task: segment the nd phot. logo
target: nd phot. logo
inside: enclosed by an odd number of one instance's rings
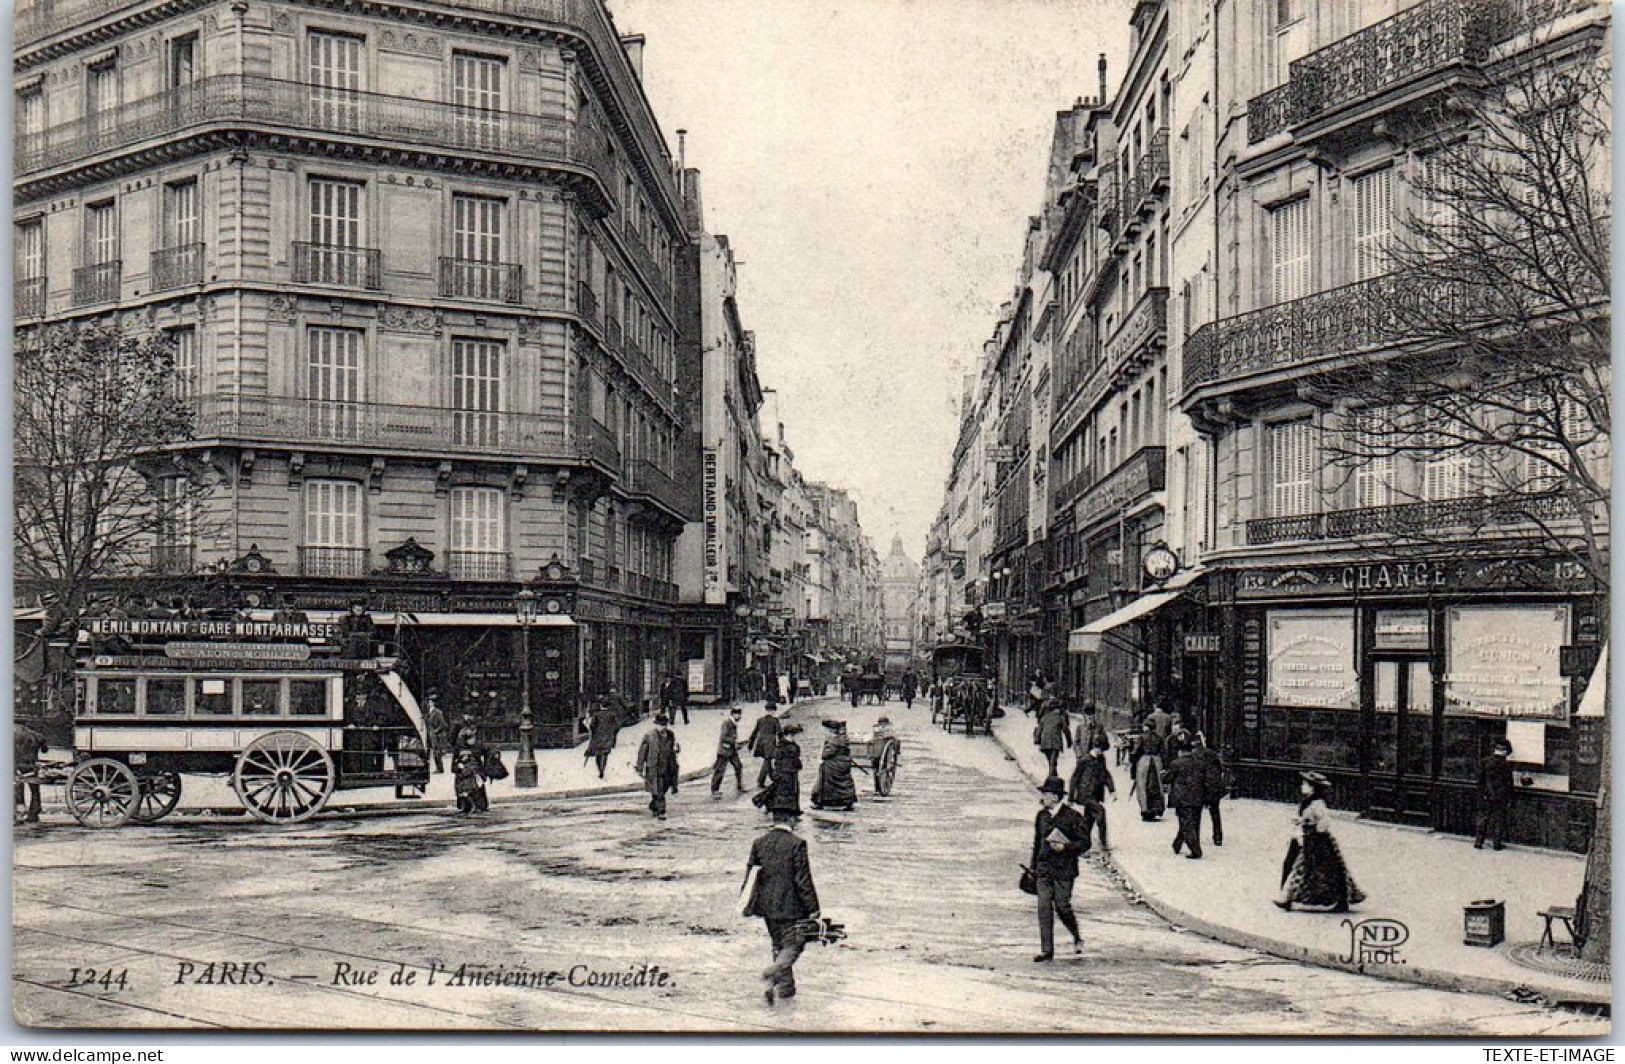
[[[1398,949],[1410,938],[1408,928],[1402,921],[1386,918],[1369,918],[1363,920],[1343,919],[1342,926],[1349,930],[1350,940],[1348,953],[1340,959],[1344,964],[1404,964]]]

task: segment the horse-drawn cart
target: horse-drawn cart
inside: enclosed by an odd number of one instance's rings
[[[979,645],[965,643],[947,643],[933,648],[931,652],[932,688],[932,720],[951,733],[957,725],[968,736],[980,731],[985,735],[992,735],[992,720],[995,712],[993,687],[990,678],[984,673],[984,651]]]

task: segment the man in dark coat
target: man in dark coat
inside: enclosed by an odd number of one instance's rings
[[[730,708],[728,716],[722,722],[711,782],[711,793],[714,798],[720,797],[720,790],[728,767],[733,767],[738,791],[743,792],[742,766],[738,752],[738,726],[742,713],[739,706],[735,705]]]
[[[605,697],[600,697],[593,704],[586,721],[589,739],[584,756],[595,761],[599,778],[603,780],[608,760],[617,743],[618,732],[625,722],[620,713]]]
[[[1087,824],[1092,828],[1098,827],[1102,852],[1109,848],[1106,811],[1103,803],[1106,792],[1110,790],[1115,800],[1115,784],[1105,760],[1106,748],[1097,740],[1078,761],[1069,784],[1069,797],[1074,807],[1080,810]]]
[[[40,733],[18,721],[14,726],[14,812],[21,815],[22,822],[39,823],[42,806],[38,761],[40,756],[50,745]]]
[[[1089,755],[1089,751],[1097,744],[1104,752],[1112,749],[1109,735],[1099,720],[1097,708],[1093,702],[1086,702],[1082,708],[1082,718],[1077,726],[1073,742],[1073,747],[1080,764]]]
[[[772,1006],[777,998],[792,998],[797,992],[792,968],[804,949],[804,937],[798,926],[801,921],[818,918],[820,904],[811,872],[807,844],[793,833],[793,814],[775,812],[773,828],[755,840],[750,851],[746,874],[748,883],[752,868],[757,870],[754,888],[744,910],[744,915],[761,917],[765,921],[772,945],[772,964],[761,973],[766,985],[763,998]]]
[[[1042,702],[1038,711],[1038,720],[1034,735],[1035,743],[1048,761],[1048,776],[1057,776],[1060,753],[1071,741],[1066,707],[1059,699],[1051,698]]]
[[[1151,713],[1147,715],[1145,722],[1146,727],[1157,735],[1158,740],[1166,740],[1171,735],[1174,718],[1168,711],[1165,705],[1159,702]]]
[[[1226,794],[1226,774],[1222,756],[1205,743],[1205,738],[1199,733],[1195,733],[1193,739],[1194,745],[1191,756],[1198,763],[1203,795],[1203,804],[1208,813],[1211,824],[1213,845],[1223,846],[1223,830],[1220,806]]]
[[[675,725],[678,713],[682,714],[682,721],[685,725],[689,723],[688,690],[686,681],[681,673],[674,671],[664,684],[661,693],[663,708]]]
[[[1163,772],[1162,781],[1167,788],[1169,804],[1174,808],[1179,827],[1172,845],[1173,853],[1180,853],[1182,846],[1188,847],[1187,858],[1200,859],[1202,855],[1199,832],[1201,814],[1205,801],[1201,766],[1193,757],[1189,746],[1179,745],[1171,763]]]
[[[359,600],[351,602],[347,613],[340,619],[338,631],[341,642],[343,657],[349,659],[368,659],[374,656],[376,645],[376,625],[364,602]]]
[[[751,752],[761,760],[761,764],[757,782],[758,786],[765,786],[770,778],[770,771],[774,753],[779,741],[781,723],[770,707],[756,722],[747,742]]]
[[[657,819],[666,819],[666,795],[677,791],[679,772],[677,757],[680,748],[668,726],[669,722],[663,713],[656,716],[653,728],[643,736],[637,757],[635,767],[651,797],[649,808]]]
[[[1496,742],[1492,754],[1481,763],[1477,782],[1478,826],[1474,848],[1482,849],[1487,836],[1492,837],[1494,850],[1503,850],[1514,786],[1513,774],[1509,759],[1512,751],[1510,743],[1503,739]]]
[[[1089,849],[1089,827],[1077,811],[1064,804],[1066,786],[1061,779],[1053,776],[1045,780],[1040,790],[1043,807],[1036,816],[1031,862],[1036,881],[1041,952],[1033,958],[1035,962],[1048,962],[1054,957],[1053,931],[1054,919],[1058,916],[1066,929],[1073,935],[1074,953],[1082,953],[1081,937],[1071,903],[1073,888],[1078,872],[1078,856]]]
[[[433,764],[433,771],[438,774],[444,774],[444,758],[450,743],[450,731],[448,722],[434,695],[428,695],[425,713],[425,722],[428,735],[429,748]]]

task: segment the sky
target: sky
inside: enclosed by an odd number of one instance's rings
[[[644,85],[674,154],[686,128],[686,165],[699,169],[708,230],[729,236],[739,261],[739,305],[743,325],[756,333],[759,376],[779,397],[788,442],[803,476],[852,490],[864,529],[884,556],[896,532],[916,560],[942,501],[957,425],[956,406],[963,382],[1015,290],[1028,217],[1039,212],[1055,113],[1098,91],[1097,55],[1107,53],[1111,89],[1121,80],[1130,0],[609,0],[620,32],[645,34]]]

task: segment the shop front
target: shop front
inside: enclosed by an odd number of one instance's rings
[[[1516,841],[1583,851],[1589,837],[1600,768],[1596,738],[1604,721],[1580,705],[1601,651],[1601,602],[1574,565],[1561,559],[1506,558],[1482,560],[1367,561],[1277,569],[1239,569],[1212,574],[1215,612],[1182,638],[1185,648],[1221,645],[1227,667],[1215,686],[1223,712],[1219,736],[1245,795],[1293,801],[1299,772],[1313,768],[1335,779],[1334,803],[1378,819],[1464,834],[1475,830],[1478,768],[1498,740],[1509,740],[1518,788],[1511,823]]]

